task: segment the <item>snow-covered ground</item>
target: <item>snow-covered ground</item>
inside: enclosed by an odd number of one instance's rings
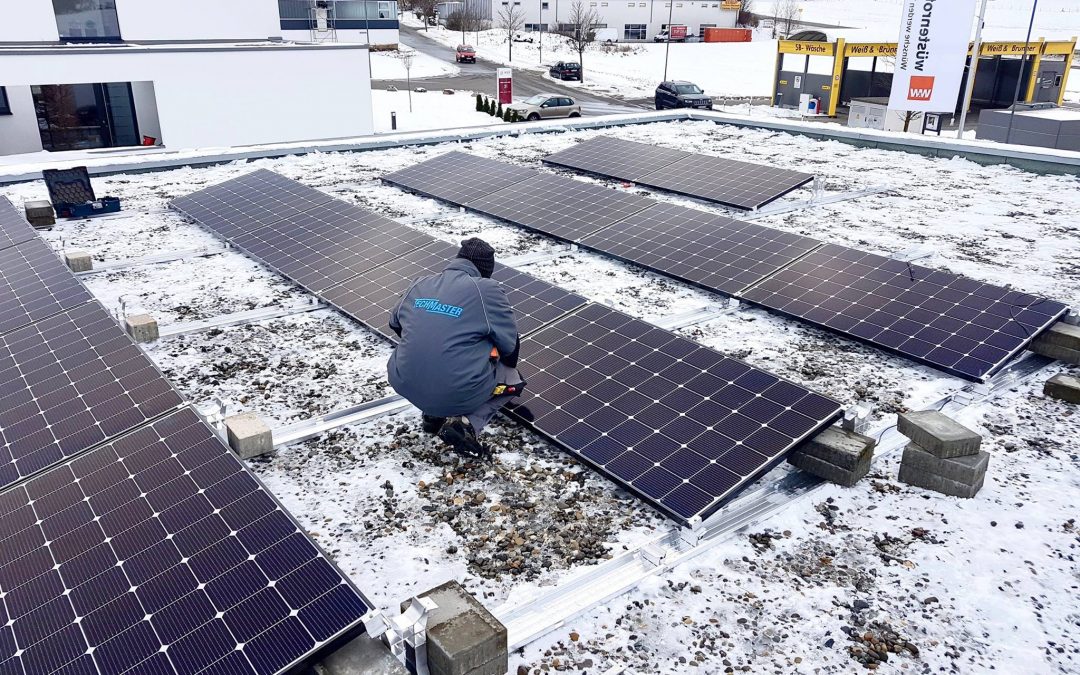
[[[827,487],[790,506],[782,515],[588,613],[512,657],[511,670],[597,672],[619,665],[634,673],[794,672],[843,674],[860,668],[848,651],[862,636],[885,637],[900,650],[879,668],[888,672],[1047,673],[1080,671],[1076,503],[1080,488],[1080,418],[1073,407],[1043,397],[1040,382],[1055,371],[1080,372],[1057,365],[1033,383],[1015,387],[997,401],[967,409],[960,420],[981,432],[992,459],[985,489],[975,500],[957,500],[898,484],[896,457],[888,457],[856,488]],[[515,137],[358,153],[332,153],[97,178],[95,188],[122,198],[131,217],[63,224],[44,236],[53,244],[91,249],[101,261],[217,243],[213,236],[163,208],[168,199],[261,167],[275,170],[331,194],[415,225],[452,242],[474,234],[491,240],[502,256],[540,249],[546,238],[383,185],[377,177],[454,148],[536,167],[542,157],[600,133],[820,173],[832,192],[882,185],[884,194],[765,218],[764,224],[880,253],[923,247],[933,252],[923,263],[1079,305],[1080,179],[846,145],[760,130],[686,122]],[[527,597],[668,527],[651,509],[533,435],[505,421],[490,432],[499,457],[491,466],[463,462],[418,432],[418,413],[406,413],[285,447],[251,466],[366,593],[384,608],[448,578],[458,578],[489,607]],[[162,340],[147,351],[191,400],[220,396],[232,412],[252,410],[278,424],[384,396],[387,343],[329,309],[304,315]],[[748,309],[682,331],[691,338],[842,400],[875,405],[874,425],[889,426],[897,411],[920,408],[963,384],[952,377],[759,310]],[[163,325],[272,304],[297,305],[305,294],[237,252],[88,277],[93,292],[112,307],[119,296],[159,317]],[[583,251],[526,268],[538,276],[647,320],[719,302],[717,297]],[[39,181],[0,188],[16,201],[45,196]],[[650,196],[711,211],[714,207],[657,192]]]
[[[455,64],[444,61],[418,51],[409,49],[387,51],[371,51],[371,77],[375,80],[405,80],[408,73],[413,78],[448,76],[456,75],[461,71]],[[404,59],[405,55],[411,55],[413,60],[408,72],[405,66]]]
[[[397,131],[414,131],[432,129],[483,126],[503,123],[497,118],[475,110],[475,97],[469,92],[458,91],[452,95],[443,94],[441,90],[433,90],[425,92],[412,92],[412,112],[410,112],[409,95],[408,91],[389,91],[382,89],[373,89],[372,94],[373,113],[376,133],[384,133],[392,131],[391,112],[397,112]]]

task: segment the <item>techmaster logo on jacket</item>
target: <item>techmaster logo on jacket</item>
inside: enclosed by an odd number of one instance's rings
[[[414,300],[414,307],[430,313],[443,315],[455,318],[460,317],[463,312],[463,308],[442,303],[438,299],[422,298]]]

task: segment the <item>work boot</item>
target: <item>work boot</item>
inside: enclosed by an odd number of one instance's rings
[[[426,415],[422,415],[422,431],[429,434],[437,435],[447,418],[439,417],[435,417]]]
[[[486,457],[489,453],[486,447],[478,440],[474,428],[466,418],[459,416],[447,418],[438,433],[440,439],[452,447],[460,454],[475,458]]]

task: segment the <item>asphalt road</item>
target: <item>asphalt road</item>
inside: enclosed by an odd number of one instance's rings
[[[515,101],[540,93],[561,93],[575,98],[582,107],[583,115],[594,115],[633,112],[651,108],[643,101],[628,101],[605,97],[568,87],[544,74],[531,71],[515,69],[513,75]],[[478,58],[475,64],[457,64],[460,69],[459,75],[428,78],[416,78],[411,81],[413,87],[423,87],[431,91],[445,88],[495,94],[497,64]],[[439,60],[454,63],[456,55],[454,50],[421,35],[423,30],[402,25],[399,30],[399,39],[402,44]],[[393,85],[403,90],[407,88],[406,82],[401,80],[380,80],[375,83],[375,87]]]

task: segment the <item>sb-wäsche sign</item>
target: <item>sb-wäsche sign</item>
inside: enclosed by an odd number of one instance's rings
[[[924,112],[953,112],[956,108],[964,73],[975,9],[976,0],[903,0],[900,31],[889,108],[896,110]]]

